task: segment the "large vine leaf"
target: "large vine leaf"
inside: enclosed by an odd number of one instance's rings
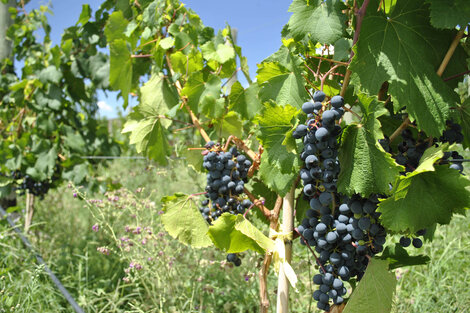
[[[457,107],[457,111],[460,118],[460,123],[462,127],[462,132],[464,136],[464,140],[463,144],[466,148],[470,147],[470,98],[467,98],[463,103],[463,104]]]
[[[225,213],[216,220],[214,224],[209,227],[209,231],[208,233],[216,247],[229,253],[236,253],[245,251],[250,249],[263,254],[268,250],[273,250],[274,246],[274,243],[252,224],[241,215],[233,215],[229,213]]]
[[[197,206],[193,199],[182,193],[177,193],[173,195],[164,197],[161,200],[163,207],[164,214],[160,216],[165,229],[172,237],[177,239],[184,244],[198,248],[211,246],[212,242],[207,233],[209,229],[207,222],[203,218],[197,208]]]
[[[240,83],[241,82],[236,81],[231,87],[229,98],[229,108],[237,112],[244,118],[249,120],[259,113],[262,108],[262,105],[258,97],[259,90],[259,86],[255,83],[251,84],[248,88],[244,89]]]
[[[200,111],[200,107],[205,107],[205,106],[213,104],[215,100],[219,98],[221,85],[221,79],[215,75],[209,74],[209,75],[202,72],[194,72],[189,78],[184,88],[182,89],[181,94],[188,98],[188,104],[193,112],[196,114]]]
[[[210,41],[201,46],[201,50],[204,58],[209,61],[214,60],[221,64],[223,64],[230,60],[235,59],[235,51],[233,47],[226,43],[224,44],[220,43],[216,45],[213,41]]]
[[[288,11],[293,13],[288,23],[289,28],[294,38],[300,40],[307,36],[314,42],[318,42],[322,44],[333,44],[345,34],[346,22],[346,16],[341,12],[345,7],[343,2],[339,0],[324,1],[320,0],[294,0],[290,6]]]
[[[403,248],[398,242],[393,246],[387,246],[384,250],[380,258],[388,261],[390,265],[389,264],[389,269],[393,269],[406,266],[422,265],[427,263],[431,260],[429,257],[424,255],[410,256],[405,248]]]
[[[430,4],[431,18],[431,22],[434,27],[439,28],[444,28],[453,29],[459,24],[461,28],[470,23],[470,6],[467,0],[426,0],[424,1]]]
[[[106,25],[105,28],[104,32],[107,38],[107,41],[111,43],[112,42],[117,39],[124,39],[126,38],[125,31],[129,22],[124,18],[122,11],[115,11],[110,15]]]
[[[352,294],[343,311],[343,313],[387,313],[391,311],[393,296],[396,286],[396,280],[395,275],[388,270],[388,262],[383,260],[375,259],[371,259],[368,265],[365,273],[363,277]]]
[[[122,131],[122,133],[126,133],[130,132],[130,144],[135,144],[137,153],[143,153],[150,158],[153,159],[162,165],[167,165],[168,162],[166,157],[170,154],[171,149],[167,137],[167,130],[162,125],[160,118],[157,116],[153,116],[142,118],[141,114],[131,114]]]
[[[124,100],[124,108],[128,107],[127,106],[128,100],[128,95],[131,89],[132,81],[132,65],[131,54],[127,46],[127,43],[122,39],[117,39],[110,44],[110,74],[109,78],[110,82],[110,86],[115,90],[121,90],[121,93]]]
[[[178,97],[169,86],[162,73],[154,73],[148,81],[140,88],[141,94],[140,103],[135,109],[145,117],[154,117],[165,114],[174,106],[178,103]],[[161,122],[165,127],[170,123],[169,119]]]
[[[443,156],[443,150],[447,148],[447,144],[437,148],[430,148],[424,153],[416,170],[404,176],[399,177],[394,187],[392,196],[380,202],[378,211],[381,211],[381,220],[384,226],[390,230],[400,232],[409,231],[413,233],[420,229],[431,227],[436,223],[445,224],[449,223],[453,213],[459,212],[465,208],[470,207],[470,193],[466,187],[470,186],[470,181],[464,177],[456,170],[450,169],[448,165],[438,165],[434,167],[434,162]]]
[[[258,65],[257,76],[257,82],[261,88],[259,95],[262,101],[273,100],[280,105],[289,104],[300,109],[302,104],[306,98],[307,94],[304,88],[304,81],[299,66],[302,62],[298,56],[294,56],[286,47],[282,47],[279,51],[275,53]]]
[[[361,123],[352,123],[345,128],[341,137],[341,147],[339,150],[339,158],[341,166],[341,171],[338,180],[338,190],[342,193],[350,195],[358,193],[366,197],[373,193],[386,194],[390,192],[389,184],[395,181],[403,167],[395,163],[391,155],[384,151],[378,140],[384,137],[380,129],[381,125],[378,118],[382,113],[380,109],[378,101],[363,96],[359,96],[364,113]]]
[[[272,165],[266,157],[262,157],[259,169],[259,175],[262,181],[272,190],[276,192],[281,196],[285,196],[290,189],[293,182],[297,176],[296,172],[283,173],[279,167]]]
[[[282,106],[266,103],[264,111],[257,117],[255,122],[259,125],[259,131],[257,136],[265,151],[263,157],[267,156],[269,163],[279,168],[282,173],[288,173],[297,172],[300,168],[298,155],[295,150],[295,141],[291,135],[297,123],[296,117],[300,111],[290,105]]]
[[[424,130],[427,134],[438,137],[445,127],[445,123],[449,116],[449,107],[454,105],[458,100],[457,94],[443,82],[436,72],[437,67],[440,63],[455,33],[454,32],[437,30],[430,25],[428,6],[421,0],[406,0],[398,1],[393,12],[388,16],[381,11],[377,11],[380,0],[372,0],[362,25],[360,39],[354,48],[355,54],[350,67],[354,73],[352,81],[361,86],[371,94],[377,94],[383,82],[387,81],[390,83],[388,91],[394,99],[395,110],[405,106],[411,119],[416,121],[420,129]]]

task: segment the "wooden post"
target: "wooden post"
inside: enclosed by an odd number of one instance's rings
[[[291,188],[291,189],[283,199],[282,226],[281,232],[286,234],[293,232],[294,214],[294,201],[296,184],[294,183]],[[278,288],[277,295],[277,313],[289,313],[289,286],[290,284],[288,279],[284,272],[282,265],[279,270]],[[285,240],[285,254],[286,260],[290,265],[292,257],[292,240]]]
[[[27,192],[26,195],[26,206],[25,221],[25,225],[24,229],[25,233],[28,233],[29,229],[30,225],[31,226],[34,210],[34,195],[29,192]]]

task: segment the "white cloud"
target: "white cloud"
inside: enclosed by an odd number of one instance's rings
[[[114,111],[113,110],[113,108],[108,104],[104,101],[98,101],[97,104],[100,110],[110,112]]]

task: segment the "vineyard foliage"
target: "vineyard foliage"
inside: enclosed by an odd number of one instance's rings
[[[93,118],[96,109],[94,96],[97,89],[119,90],[126,109],[130,97],[136,97],[139,103],[128,117],[123,129],[138,152],[162,165],[168,165],[168,157],[183,156],[197,171],[204,172],[201,150],[187,148],[201,148],[210,140],[223,144],[233,142],[253,158],[254,172],[246,188],[255,199],[264,198],[264,208],[274,208],[277,196],[293,196],[290,189],[295,185],[296,217],[300,222],[309,206],[302,197],[302,188],[297,179],[303,163],[300,157],[304,145],[293,137],[293,131],[307,120],[301,110],[304,102],[310,101],[315,90],[323,90],[328,99],[340,93],[344,98],[346,112],[339,123],[342,129],[338,158],[341,165],[337,186],[340,193],[350,197],[379,195],[378,211],[381,223],[390,234],[410,235],[423,228],[432,229],[438,224],[448,224],[454,213],[461,213],[470,206],[469,180],[442,160],[445,154],[460,148],[453,145],[436,143],[452,121],[462,126],[463,148],[470,147],[470,101],[460,97],[456,89],[468,70],[470,49],[466,27],[470,21],[469,6],[462,0],[345,0],[294,0],[288,9],[292,14],[288,23],[282,29],[281,47],[258,65],[256,77],[251,77],[246,58],[234,40],[230,26],[218,31],[204,25],[197,14],[177,0],[104,1],[95,15],[86,4],[75,27],[67,29],[59,46],[51,47],[43,11],[35,11],[25,15],[18,11],[12,12],[16,19],[8,34],[15,39],[14,58],[25,61],[21,76],[8,70],[12,62],[4,62],[1,88],[2,102],[1,113],[3,141],[2,167],[15,170],[20,168],[39,179],[50,178],[57,162],[74,174],[62,176],[80,181],[82,167],[87,166],[77,155],[113,151],[111,141]],[[198,211],[197,195],[175,194],[162,198],[164,212],[162,219],[169,234],[194,247],[215,246],[229,253],[238,253],[249,249],[262,253],[275,249],[271,239],[249,222],[252,213],[263,217],[255,206],[247,216],[224,214],[209,226]],[[427,262],[426,256],[412,256],[390,242],[381,255],[373,259],[344,312],[382,312],[391,306],[395,283],[388,269]],[[429,144],[417,167],[411,168],[397,162],[398,137],[404,129]],[[46,25],[43,43],[38,43],[32,33],[41,25]],[[101,51],[109,46],[109,57]],[[236,80],[243,74],[243,83]],[[382,145],[386,140],[390,149]]]
[[[98,106],[96,93],[98,89],[109,89],[109,56],[99,50],[107,45],[100,22],[89,22],[84,12],[76,25],[65,30],[60,45],[52,46],[50,38],[50,28],[45,14],[49,11],[47,7],[43,6],[28,13],[14,7],[10,8],[12,23],[6,35],[11,39],[13,48],[10,57],[2,61],[0,88],[1,173],[0,198],[10,194],[12,189],[28,177],[33,181],[51,187],[57,186],[63,181],[72,181],[77,184],[84,183],[94,164],[81,157],[86,156],[109,155],[115,156],[120,154],[120,146],[108,133],[107,123],[97,119]]]

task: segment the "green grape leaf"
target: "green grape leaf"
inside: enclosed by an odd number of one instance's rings
[[[395,163],[391,155],[384,151],[378,140],[384,138],[378,118],[383,112],[380,108],[378,102],[372,98],[367,98],[363,96],[359,96],[360,104],[363,109],[364,116],[361,123],[352,123],[345,128],[341,136],[341,146],[339,150],[339,159],[342,169],[339,175],[338,182],[338,188],[339,192],[350,195],[358,193],[366,197],[373,193],[388,194],[390,190],[389,184],[394,182],[396,178],[403,169],[403,167]]]
[[[164,115],[173,107],[178,103],[178,97],[169,86],[162,73],[154,73],[148,81],[141,88],[141,100],[139,105],[135,109],[145,117],[155,117],[159,115]],[[161,122],[163,126],[167,127],[172,123],[168,120],[162,120]]]
[[[277,104],[284,105],[289,104],[300,109],[303,102],[306,98],[306,92],[303,85],[304,81],[298,68],[297,68],[292,71],[283,66],[278,62],[264,62],[258,65],[257,77],[257,81],[261,88],[259,95],[261,100],[264,101],[274,100]]]
[[[73,128],[69,126],[64,127],[65,131],[65,135],[63,138],[65,146],[66,146],[72,151],[83,155],[85,153],[86,149],[86,143],[82,136],[79,132],[74,130]]]
[[[396,286],[396,280],[395,275],[388,270],[388,261],[376,259],[372,258],[370,261],[363,277],[352,294],[343,311],[343,313],[387,313],[391,311],[394,293]]]
[[[262,105],[258,97],[259,90],[259,86],[255,83],[251,84],[248,88],[244,89],[240,83],[241,82],[236,81],[231,87],[229,98],[229,109],[238,112],[244,119],[250,120],[257,114],[261,111]]]
[[[165,229],[172,237],[177,239],[185,245],[189,245],[196,248],[207,247],[212,245],[211,239],[208,235],[209,226],[200,213],[193,198],[181,193],[176,193],[171,196],[166,196],[161,199],[162,207],[164,214],[160,216]]]
[[[209,75],[202,72],[196,72],[192,73],[183,89],[180,93],[188,98],[188,104],[192,111],[196,114],[200,112],[199,108],[211,103],[220,97],[221,82],[220,78],[214,75],[210,74]]]
[[[237,136],[235,137],[241,138],[243,134],[243,124],[238,114],[233,111],[230,111],[222,118],[214,121],[214,129],[218,137],[222,138],[226,138],[232,135]],[[224,99],[219,99],[222,100]]]
[[[110,43],[118,39],[125,39],[126,37],[125,33],[128,23],[128,22],[123,15],[122,11],[115,11],[110,15],[105,27],[104,33],[105,33],[107,41]]]
[[[174,44],[175,42],[174,38],[170,37],[166,37],[160,41],[160,45],[163,49],[167,50],[171,48]]]
[[[92,12],[90,7],[88,4],[84,4],[83,6],[82,4],[82,10],[79,17],[77,24],[81,24],[84,25],[88,22],[91,17]]]
[[[143,153],[150,158],[155,160],[161,165],[167,165],[168,162],[166,158],[170,153],[171,149],[167,137],[167,130],[163,127],[159,117],[155,116],[152,116],[144,118],[135,119],[138,114],[131,114],[122,131],[122,133],[130,132],[130,144],[135,144],[137,153]]]
[[[131,89],[132,83],[132,65],[131,54],[127,46],[127,43],[122,39],[117,39],[110,44],[110,86],[115,90],[121,90],[121,93],[124,100],[124,109],[127,108],[128,99],[128,95]]]
[[[51,65],[41,70],[39,74],[39,80],[43,83],[51,82],[52,83],[59,84],[61,79],[62,79],[62,73],[53,65]]]
[[[288,26],[294,38],[300,40],[308,35],[313,43],[318,42],[322,44],[333,44],[342,37],[345,32],[347,17],[341,12],[345,7],[342,1],[338,0],[325,1],[319,0],[294,0],[290,6],[288,11],[293,13],[288,23]]]
[[[218,62],[218,63],[223,64],[230,60],[235,59],[235,51],[233,47],[227,44],[218,43],[216,47],[213,41],[210,41],[201,46],[201,51],[203,55],[204,59],[209,60],[207,61],[214,60]]]
[[[464,140],[463,144],[465,148],[466,148],[470,147],[470,98],[467,98],[461,105],[457,107],[457,111],[460,119],[460,123],[462,127],[462,133],[464,136]]]
[[[394,187],[394,193],[388,198],[380,202],[378,210],[382,213],[381,218],[382,223],[387,229],[398,232],[402,232],[409,231],[413,233],[421,229],[429,227],[436,223],[442,224],[446,224],[450,222],[452,214],[470,206],[470,192],[466,189],[470,185],[470,181],[461,175],[457,170],[451,169],[446,165],[439,165],[434,168],[429,169],[428,162],[421,164],[415,171],[399,178]]]
[[[76,185],[78,185],[82,183],[85,179],[88,173],[88,163],[84,162],[84,163],[74,165],[71,170],[67,171],[63,174],[64,179],[70,180],[71,181]]]
[[[216,247],[228,253],[238,253],[248,250],[252,250],[263,254],[268,250],[273,250],[274,246],[274,243],[252,224],[241,215],[235,215],[228,213],[224,213],[209,227],[209,231],[208,233]]]
[[[406,266],[410,266],[427,264],[430,260],[430,258],[424,255],[410,256],[405,248],[403,248],[398,242],[393,246],[386,246],[380,258],[389,262],[389,270]]]
[[[457,26],[463,27],[470,23],[470,8],[469,4],[467,0],[425,0],[425,2],[430,4],[430,11],[431,23],[434,27],[438,28],[442,28],[453,29]]]
[[[334,45],[334,54],[333,59],[339,61],[347,61],[349,58],[353,40],[345,38],[340,38],[342,39],[337,40]]]
[[[194,49],[189,55],[186,55],[180,51],[171,54],[170,57],[171,63],[174,71],[182,74],[189,75],[190,73],[197,72],[202,70],[204,65],[202,56],[199,51]]]
[[[42,152],[37,155],[37,159],[33,167],[27,168],[26,173],[30,176],[37,181],[43,181],[49,178],[53,175],[57,158],[57,151],[56,147],[52,147],[50,150]]]
[[[429,13],[428,6],[421,0],[406,0],[398,1],[393,12],[388,16],[381,11],[377,11],[380,0],[372,0],[363,21],[360,38],[354,48],[355,54],[350,67],[353,72],[352,83],[360,85],[370,94],[377,94],[384,81],[390,82],[388,91],[392,96],[396,111],[405,105],[412,121],[416,120],[418,127],[434,137],[439,137],[445,127],[445,123],[449,116],[449,107],[455,105],[458,100],[458,96],[436,73],[436,69],[440,64],[455,33],[451,31],[441,31],[434,28],[429,24]]]
[[[262,181],[272,190],[276,192],[281,196],[285,196],[290,189],[297,175],[298,174],[294,171],[285,174],[276,166],[271,165],[267,157],[262,157],[259,169],[259,175]]]
[[[298,121],[296,117],[301,111],[289,105],[282,106],[266,103],[264,111],[256,117],[256,122],[259,126],[258,138],[264,149],[264,158],[268,157],[268,162],[272,165],[280,169],[282,173],[288,173],[297,172],[300,168],[300,164],[298,155],[296,151],[288,148],[287,143],[288,140],[293,140],[292,133]],[[295,146],[295,142],[291,146]]]

